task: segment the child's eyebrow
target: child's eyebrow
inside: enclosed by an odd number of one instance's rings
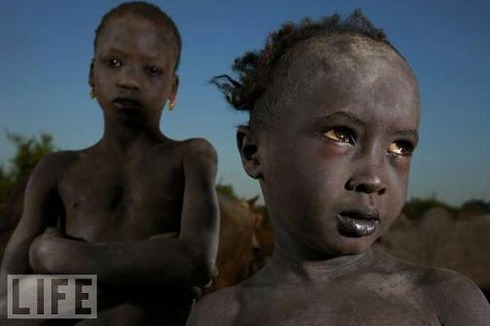
[[[102,53],[103,55],[108,54],[116,55],[120,56],[124,56],[126,54],[125,51],[121,50],[116,47],[112,46],[108,47]]]
[[[118,46],[111,46],[106,49],[105,53],[105,55],[109,54],[123,57],[128,55],[126,51],[117,47]],[[147,53],[141,54],[141,56],[144,60],[149,61],[161,61],[161,58],[158,52],[153,52],[155,53]]]
[[[417,143],[419,139],[419,134],[417,130],[413,129],[409,129],[405,130],[401,130],[396,132],[395,135],[401,137],[406,138],[410,138],[414,139],[415,143]]]
[[[357,125],[364,126],[365,124],[361,119],[347,112],[341,111],[337,111],[330,114],[323,116],[318,119],[318,124],[323,124],[328,123],[332,120],[340,120],[338,119],[346,120]]]

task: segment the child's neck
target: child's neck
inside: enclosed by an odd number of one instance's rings
[[[334,276],[339,273],[343,273],[349,270],[358,270],[359,266],[365,263],[372,255],[372,250],[370,249],[359,254],[335,256],[313,257],[282,243],[276,239],[275,244],[274,253],[272,259],[272,268],[276,267],[282,273],[284,277],[292,281],[323,281]]]
[[[113,149],[119,149],[123,150],[134,144],[148,142],[146,143],[151,143],[155,141],[164,139],[165,137],[160,130],[158,125],[134,125],[121,123],[117,121],[116,122],[106,119],[104,125],[104,133],[100,142],[102,144],[108,146]]]

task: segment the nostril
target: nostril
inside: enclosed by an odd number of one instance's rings
[[[360,177],[349,179],[345,186],[346,189],[351,191],[360,192],[368,194],[376,193],[380,195],[384,194],[387,191],[382,182],[379,178],[367,177],[358,176]]]
[[[352,178],[348,180],[345,185],[345,189],[348,190],[352,191],[355,190],[355,185]]]

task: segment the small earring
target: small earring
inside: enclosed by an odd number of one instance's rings
[[[175,106],[175,99],[170,99],[169,102],[169,106],[168,104],[169,111],[170,111],[174,110]]]
[[[95,94],[94,88],[92,86],[90,89],[90,97],[91,99],[95,99],[96,95]]]

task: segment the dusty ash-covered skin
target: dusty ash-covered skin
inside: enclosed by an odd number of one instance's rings
[[[2,266],[2,315],[6,315],[5,300],[6,275],[13,273],[53,273],[98,274],[98,319],[67,323],[81,325],[184,325],[194,298],[193,287],[205,284],[210,280],[216,255],[218,234],[218,211],[215,191],[216,155],[211,145],[203,139],[192,139],[180,142],[169,139],[161,133],[159,126],[162,110],[167,100],[175,97],[178,84],[175,68],[177,55],[172,34],[140,15],[120,14],[110,18],[100,34],[90,75],[90,83],[102,108],[104,119],[104,135],[97,144],[84,150],[60,152],[46,158],[35,168],[27,188],[24,214],[7,247]],[[46,227],[61,225],[61,230],[52,229],[45,232]],[[19,321],[14,324],[26,325],[29,321]]]
[[[373,246],[375,240],[384,234],[401,211],[405,198],[412,152],[418,141],[419,99],[416,81],[405,61],[389,46],[362,36],[340,35],[306,40],[287,52],[278,69],[282,74],[269,89],[280,99],[270,127],[258,130],[253,126],[241,128],[236,135],[245,171],[259,181],[275,230],[275,250],[272,262],[252,278],[236,286],[203,298],[191,314],[188,325],[407,325],[489,325],[490,309],[482,294],[472,282],[461,275],[451,271],[420,266],[388,256]],[[303,90],[300,97],[292,99],[279,92],[288,82]]]

